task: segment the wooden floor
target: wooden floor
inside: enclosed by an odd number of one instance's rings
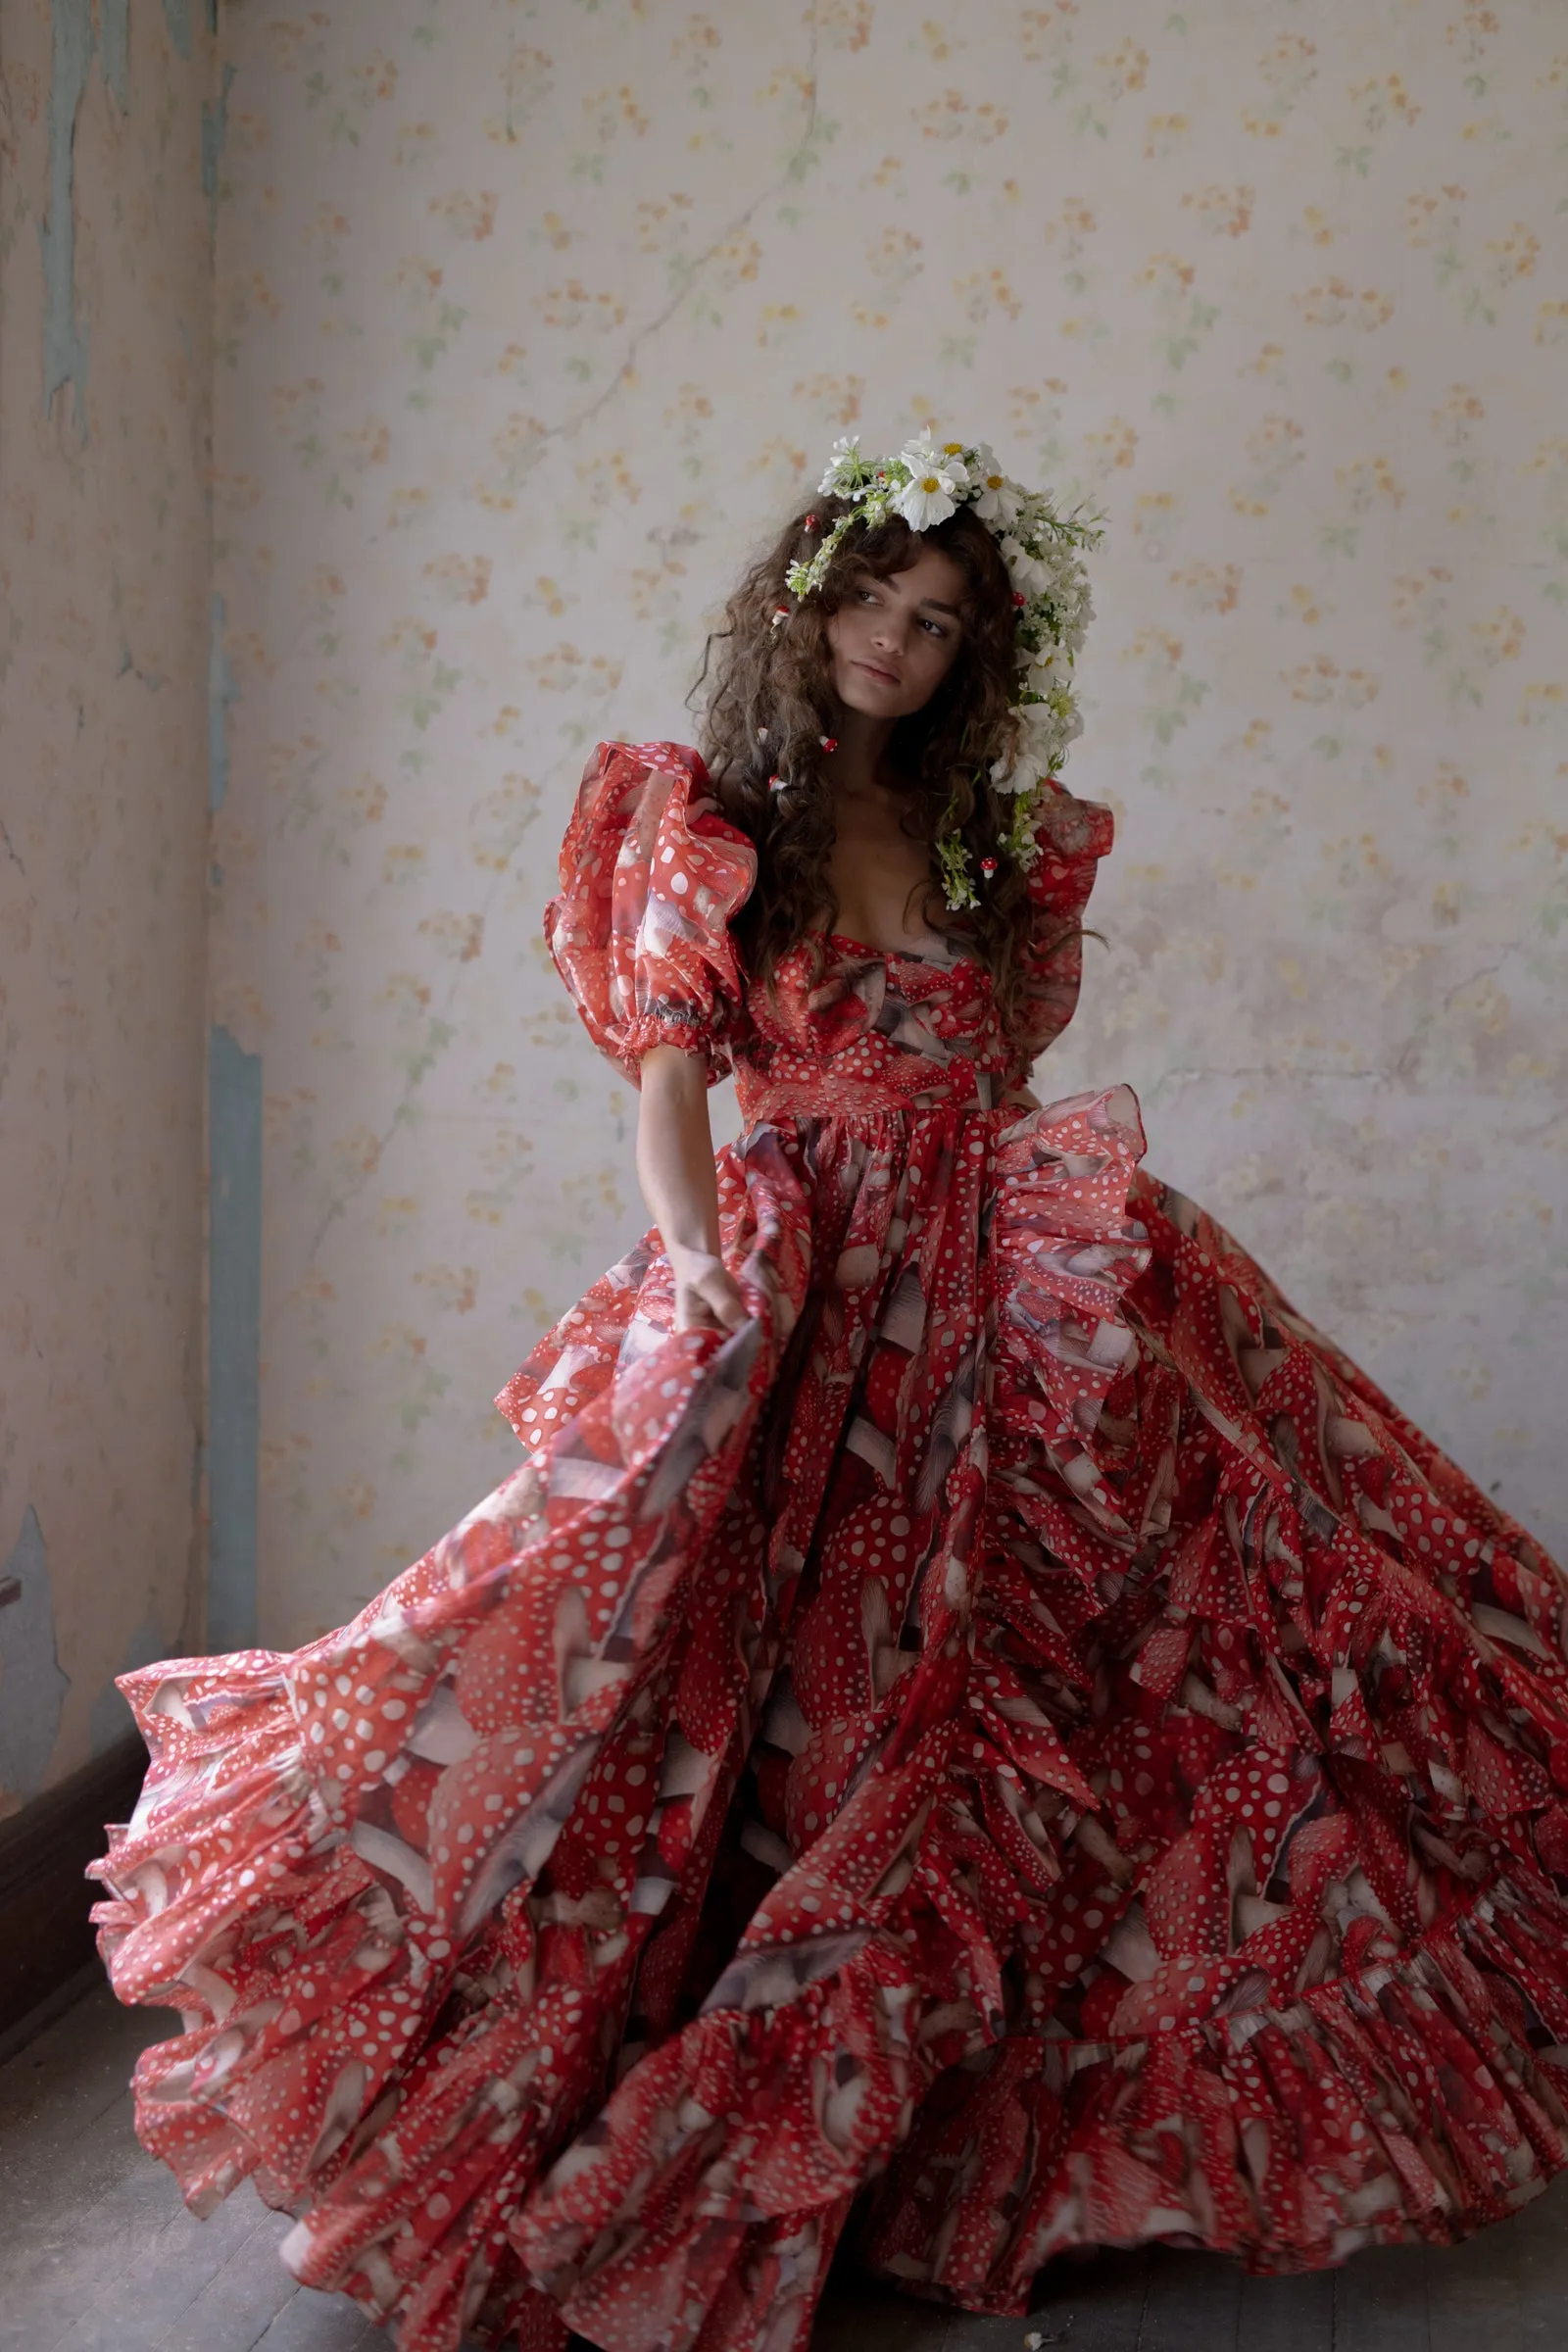
[[[126,2013],[100,1986],[0,2068],[0,2352],[378,2352],[385,2339],[345,2300],[296,2288],[274,2252],[286,2226],[244,2189],[204,2225],[185,2215],[167,2173],[136,2148],[124,2084],[138,2048],[168,2030],[162,2015]],[[846,2288],[829,2296],[812,2352],[1022,2352],[1029,2333],[1076,2352],[1524,2352],[1568,2347],[1568,2177],[1522,2214],[1457,2250],[1394,2249],[1360,2255],[1339,2272],[1294,2280],[1253,2280],[1220,2258],[1161,2251],[1062,2264],[1046,2276],[1044,2305],[1028,2320],[973,2320],[883,2292]]]

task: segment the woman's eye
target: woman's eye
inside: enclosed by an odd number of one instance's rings
[[[928,618],[923,618],[921,625],[935,636],[939,640],[944,639],[947,633],[944,625]]]

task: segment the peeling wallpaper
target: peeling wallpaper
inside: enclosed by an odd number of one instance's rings
[[[158,0],[6,0],[0,43],[0,1578],[17,1596],[0,1608],[0,1815],[132,1729],[113,1674],[181,1646],[195,1632],[200,1329],[211,236],[199,167],[211,25]]]
[[[1568,411],[1567,21],[1557,0],[1494,10],[1455,0],[905,6],[851,0],[702,11],[622,0],[280,12],[244,1],[225,12],[226,145],[213,175],[218,209],[216,587],[222,604],[213,961],[214,1016],[262,1093],[255,1610],[265,1640],[290,1644],[340,1619],[488,1489],[514,1452],[488,1400],[535,1337],[637,1230],[630,1093],[591,1053],[542,954],[538,921],[583,748],[602,735],[687,734],[683,698],[725,587],[846,428],[883,445],[922,420],[993,440],[1012,471],[1102,498],[1108,513],[1070,783],[1118,819],[1079,1022],[1037,1074],[1048,1094],[1126,1078],[1145,1102],[1154,1167],[1207,1201],[1313,1313],[1512,1508],[1562,1546],[1568,1095],[1561,1004],[1568,926]]]

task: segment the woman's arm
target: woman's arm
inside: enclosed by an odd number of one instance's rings
[[[675,1329],[734,1329],[748,1319],[738,1288],[720,1260],[716,1177],[708,1106],[707,1071],[702,1060],[671,1046],[657,1046],[641,1057],[641,1095],[637,1136],[637,1167],[644,1198],[660,1231],[676,1279]]]

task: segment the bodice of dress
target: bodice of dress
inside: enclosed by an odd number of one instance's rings
[[[832,933],[819,941],[799,943],[782,961],[769,989],[752,983],[747,992],[747,1021],[733,1051],[738,1102],[747,1125],[788,1116],[874,1112],[945,1102],[989,1109],[1004,1090],[1016,1057],[1001,1029],[988,971],[967,955],[895,955]]]
[[[746,973],[730,928],[757,876],[756,848],[720,811],[699,754],[686,746],[659,743],[600,745],[587,766],[561,856],[561,889],[545,916],[550,948],[594,1041],[637,1081],[642,1054],[664,1042],[705,1059],[711,1079],[733,1073],[746,1124],[787,1117],[880,1113],[941,1102],[985,1109],[998,1102],[1072,1016],[1080,984],[1080,917],[1112,832],[1110,812],[1051,786],[1038,815],[1040,853],[1029,877],[1036,921],[1025,959],[1024,1014],[1004,1032],[987,969],[957,945],[914,955],[889,953],[835,933],[797,943],[765,984]]]

